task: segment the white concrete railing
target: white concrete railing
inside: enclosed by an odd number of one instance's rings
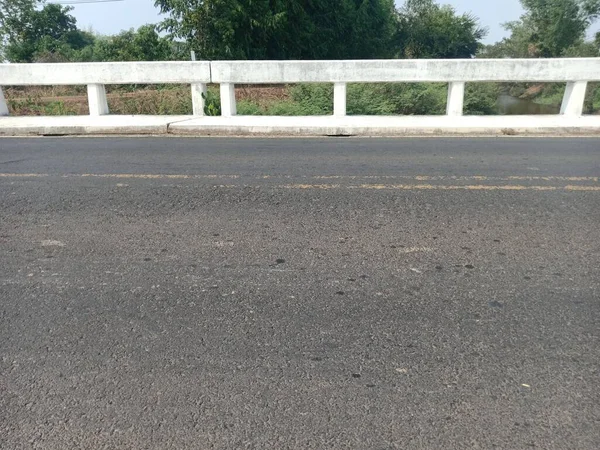
[[[528,59],[414,60],[356,60],[334,61],[240,61],[73,63],[51,64],[0,64],[0,114],[7,115],[9,110],[2,94],[1,85],[88,85],[89,115],[105,115],[109,113],[104,84],[162,83],[180,83],[191,84],[193,111],[194,116],[204,116],[204,98],[207,82],[220,84],[221,110],[224,117],[236,115],[235,84],[334,83],[334,116],[346,116],[346,83],[413,82],[449,82],[447,109],[447,116],[462,116],[466,82],[567,82],[560,114],[571,116],[581,116],[588,81],[600,81],[600,58],[578,58],[573,59]]]
[[[204,101],[202,94],[206,92],[206,85],[210,80],[210,63],[206,62],[114,62],[112,63],[70,63],[48,64],[0,64],[0,115],[8,115],[8,109],[2,93],[1,86],[46,85],[87,85],[88,93],[89,112],[91,116],[105,115],[109,113],[105,89],[105,84],[170,84],[191,84],[193,115],[203,115]]]

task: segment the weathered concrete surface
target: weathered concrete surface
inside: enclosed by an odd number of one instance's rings
[[[600,449],[600,343],[598,333],[600,326],[600,143],[598,139],[182,139],[46,138],[0,140],[0,431],[2,448],[317,448],[493,448]]]
[[[5,86],[16,85],[80,85],[93,84],[166,83],[206,83],[210,81],[210,62],[194,61],[164,61],[162,62],[116,62],[25,64],[0,64],[0,83]]]
[[[408,60],[278,61],[211,61],[127,62],[37,64],[0,64],[0,80],[3,85],[58,85],[83,84],[169,83],[284,83],[307,82],[473,82],[500,81],[534,81],[539,82],[600,81],[600,58],[557,58],[553,59],[520,59]]]
[[[401,116],[394,117],[384,116],[316,116],[312,117],[236,116],[229,117],[211,116],[196,118],[188,116],[114,116],[0,117],[0,135],[9,136],[42,135],[133,134],[179,134],[200,136],[213,135],[233,136],[240,135],[321,136],[349,135],[358,136],[486,135],[493,136],[516,135],[595,135],[600,133],[600,116],[585,116],[581,117],[551,116]]]
[[[191,116],[146,116],[107,115],[103,116],[52,116],[42,117],[36,116],[18,117],[12,116],[0,117],[0,136],[24,136],[33,135],[37,136],[52,135],[63,135],[126,134],[145,134],[152,135],[167,134],[169,125],[181,120],[188,120]]]
[[[297,117],[283,116],[279,117],[257,116],[209,117],[182,121],[169,125],[169,132],[173,134],[208,135],[250,135],[255,134],[293,136],[331,136],[340,135],[363,136],[478,135],[500,136],[507,135],[595,135],[600,133],[600,116],[569,117],[557,116],[380,116],[327,116]]]
[[[565,58],[543,59],[467,59],[437,60],[359,60],[305,61],[211,61],[211,82],[216,83],[287,83],[310,82],[465,82],[520,81],[554,82],[600,80],[600,58]]]

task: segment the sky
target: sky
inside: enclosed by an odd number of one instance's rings
[[[154,0],[125,0],[116,2],[83,4],[75,6],[72,14],[76,17],[79,28],[92,30],[101,34],[113,34],[149,23],[155,23],[161,20],[158,9],[154,7]],[[488,29],[488,35],[483,41],[487,44],[495,43],[508,35],[502,27],[503,23],[518,19],[522,12],[519,0],[439,0],[439,3],[452,5],[458,13],[470,12],[480,19],[480,24]],[[396,0],[397,5],[403,2]],[[597,25],[594,29],[598,29]]]

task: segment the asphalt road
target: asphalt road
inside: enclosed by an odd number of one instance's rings
[[[404,448],[599,449],[600,441],[600,139],[306,139],[42,138],[0,139],[0,449],[133,448],[334,448],[373,449]]]

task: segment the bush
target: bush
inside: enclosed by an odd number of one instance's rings
[[[491,115],[498,114],[498,97],[500,93],[500,86],[495,83],[470,83],[466,85],[464,105],[464,115]]]
[[[208,88],[206,94],[203,94],[204,102],[204,111],[205,115],[210,116],[217,116],[221,115],[220,95],[217,88],[210,87],[212,88]]]
[[[299,84],[291,87],[290,92],[292,101],[298,104],[297,108],[290,105],[286,106],[304,115],[328,115],[333,113],[333,85],[329,84]]]
[[[446,113],[447,84],[443,83],[353,83],[348,85],[347,94],[347,114],[352,115],[442,115]],[[333,111],[333,88],[331,84],[303,83],[290,87],[290,100],[275,100],[264,102],[252,100],[242,100],[237,103],[239,115],[270,115],[293,116],[316,115],[331,115]],[[469,84],[465,96],[465,114],[496,114],[499,89],[496,84]],[[207,104],[218,104],[218,96],[215,92],[213,100],[210,94],[207,98]]]
[[[352,115],[411,115],[444,114],[447,92],[446,84],[428,83],[413,83],[409,84],[387,83],[369,84],[348,84],[347,97],[347,114]],[[333,86],[329,84],[300,84],[293,87],[291,91],[292,100],[297,103],[297,107],[293,108],[297,114],[308,115],[332,114],[333,106]]]
[[[600,114],[600,83],[589,83],[587,88],[586,97],[584,105],[584,114]]]

